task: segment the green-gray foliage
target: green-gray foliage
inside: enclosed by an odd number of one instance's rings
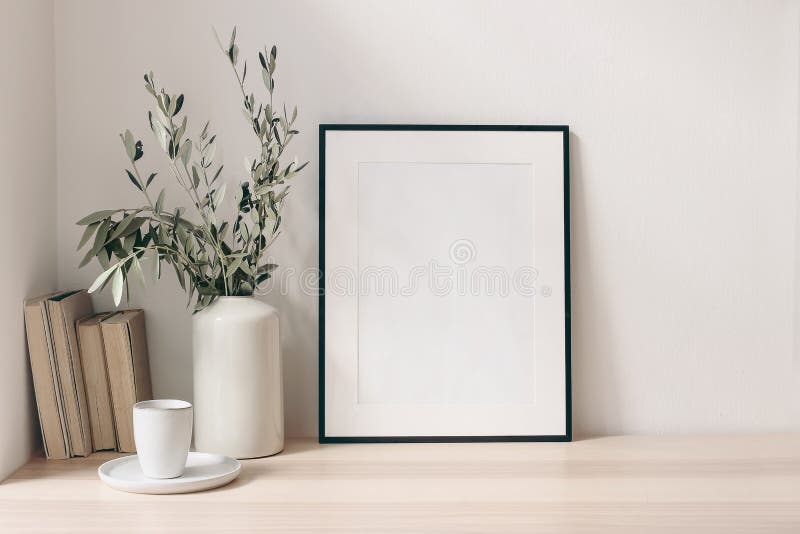
[[[273,106],[277,50],[275,46],[258,54],[262,79],[269,100],[262,103],[245,89],[247,63],[239,67],[235,27],[228,46],[220,45],[233,70],[243,98],[245,117],[260,145],[259,153],[247,163],[249,175],[240,185],[236,197],[236,217],[232,224],[219,218],[218,211],[225,198],[226,185],[219,179],[224,166],[215,162],[216,139],[207,122],[194,141],[187,135],[187,117],[182,113],[184,94],[171,95],[157,85],[152,72],[144,75],[145,87],[155,101],[154,109],[147,115],[158,148],[167,156],[169,171],[189,197],[191,208],[167,208],[165,189],[156,194],[157,172],[143,172],[140,168],[145,146],[128,130],[120,134],[130,165],[124,176],[145,196],[146,204],[140,207],[97,211],[81,219],[78,224],[86,227],[78,247],[90,246],[79,267],[96,258],[104,270],[90,287],[90,293],[111,284],[114,301],[118,306],[124,293],[128,296],[131,274],[144,284],[142,261],[147,255],[154,267],[155,279],[159,278],[164,265],[171,266],[197,312],[207,306],[217,297],[225,295],[247,296],[268,280],[277,265],[265,262],[264,253],[280,233],[282,204],[289,191],[288,181],[304,168],[295,159],[284,167],[280,161],[288,144],[298,132],[294,126],[298,111],[276,110]]]

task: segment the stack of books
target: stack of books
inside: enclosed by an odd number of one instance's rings
[[[133,403],[152,398],[144,313],[141,309],[95,314],[88,293],[84,290],[50,294],[27,300],[24,305],[24,313],[35,395],[45,453],[48,459],[64,459],[77,456],[88,456],[92,451],[111,450],[135,452],[132,425]]]

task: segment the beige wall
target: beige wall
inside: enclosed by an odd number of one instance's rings
[[[59,281],[63,288],[89,285],[99,268],[78,270],[76,219],[92,210],[141,202],[121,172],[126,161],[116,133],[131,127],[148,142],[142,74],[150,68],[171,91],[185,91],[194,129],[210,118],[220,136],[222,154],[232,173],[254,145],[240,114],[236,87],[210,33],[213,24],[225,34],[238,23],[242,53],[254,62],[254,50],[264,42],[279,44],[278,91],[300,105],[300,137],[294,149],[313,162],[297,184],[285,213],[286,230],[273,252],[283,267],[317,266],[317,124],[323,122],[478,123],[569,124],[572,130],[573,304],[573,381],[575,434],[628,433],[742,432],[800,429],[796,377],[792,365],[798,70],[798,6],[796,2],[640,2],[348,1],[110,2],[98,0],[56,4],[56,49]],[[282,313],[288,433],[314,436],[317,414],[317,300],[293,288],[288,295],[267,297]],[[155,394],[191,399],[190,317],[177,284],[169,276],[157,288],[138,294],[132,304],[147,307]],[[226,173],[232,185],[242,176]],[[41,154],[39,144],[24,149]],[[110,305],[105,294],[97,304]]]
[[[51,0],[25,2],[2,0],[0,4],[0,68],[2,75],[0,90],[0,225],[3,233],[0,269],[3,297],[0,301],[0,432],[0,481],[25,461],[39,440],[26,346],[22,307],[23,298],[53,290],[56,285],[56,233],[55,104],[53,70],[53,5]]]

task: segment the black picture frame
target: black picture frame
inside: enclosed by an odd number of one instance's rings
[[[319,397],[318,438],[320,444],[347,443],[452,443],[475,442],[568,442],[572,440],[571,334],[570,227],[570,209],[569,125],[469,125],[377,124],[319,124],[319,266],[320,272],[318,306],[319,329],[318,334],[319,352],[318,356],[319,374],[318,393]],[[565,433],[557,435],[457,436],[363,436],[354,437],[326,436],[325,431],[325,164],[326,132],[338,130],[377,131],[534,131],[562,132],[563,140],[564,260],[565,314],[565,415]]]

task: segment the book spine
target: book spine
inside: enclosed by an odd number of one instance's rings
[[[117,443],[117,449],[121,452],[135,452],[135,443],[133,434],[132,411],[136,400],[132,374],[132,363],[130,351],[130,345],[127,334],[127,324],[110,324],[102,323],[102,331],[109,378],[113,410],[113,414]]]
[[[95,319],[85,324],[79,322],[77,327],[78,343],[86,390],[86,399],[92,438],[92,447],[94,451],[114,449],[116,444],[105,354],[99,321]]]
[[[43,320],[40,304],[25,305],[24,311],[25,323],[37,411],[45,455],[52,459],[64,459],[68,457],[59,415],[55,385],[52,381],[52,373],[47,347],[46,324]]]
[[[82,419],[82,411],[79,399],[79,395],[85,396],[82,383],[78,383],[71,353],[67,330],[68,326],[62,309],[59,305],[52,302],[48,302],[55,345],[56,359],[60,376],[61,393],[65,410],[70,444],[73,456],[87,456],[90,452],[88,437],[84,431],[84,423]]]
[[[64,444],[66,459],[73,456],[67,420],[66,410],[63,399],[60,375],[57,359],[50,312],[46,300],[40,306],[44,332],[46,340],[46,348],[50,362],[50,367],[54,388],[59,421],[61,429],[61,433]]]
[[[149,355],[147,345],[145,316],[144,312],[140,312],[131,318],[128,324],[128,336],[130,348],[132,371],[134,379],[136,402],[153,399],[149,360]]]

